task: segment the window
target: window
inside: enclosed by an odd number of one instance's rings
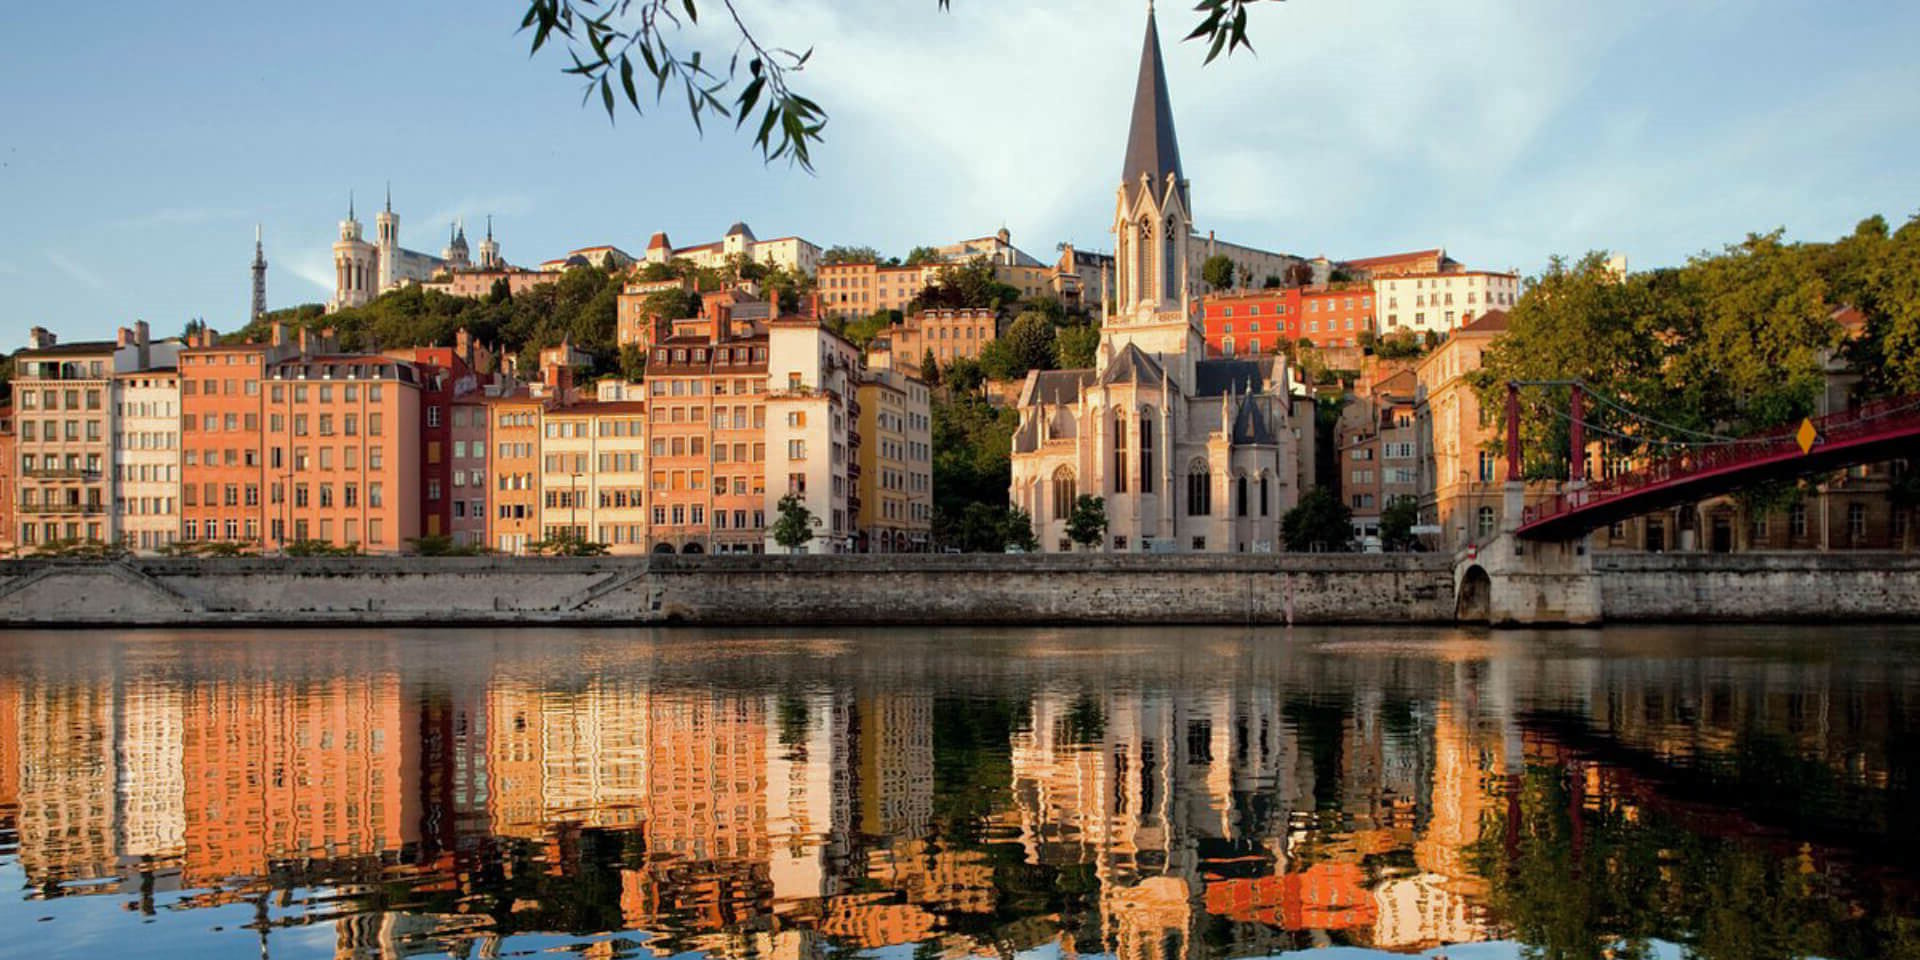
[[[1864,538],[1866,530],[1866,509],[1863,503],[1854,502],[1848,505],[1847,514],[1848,529],[1850,538],[1856,541]]]
[[[1204,461],[1196,459],[1190,464],[1187,479],[1187,516],[1211,516],[1211,481],[1207,466]]]
[[[1476,513],[1476,525],[1477,537],[1484,539],[1491,537],[1495,526],[1495,516],[1494,509],[1490,506],[1480,506]]]
[[[1155,489],[1154,460],[1154,429],[1152,408],[1145,408],[1139,417],[1141,493],[1150,495]]]
[[[1127,472],[1128,468],[1127,453],[1127,427],[1124,412],[1116,409],[1113,421],[1113,475],[1110,479],[1115,493],[1124,493],[1128,492]]]
[[[1053,519],[1064,520],[1070,516],[1077,494],[1075,475],[1071,468],[1063,466],[1055,471],[1052,481],[1052,495]]]
[[[1249,515],[1249,485],[1248,478],[1242,474],[1235,477],[1236,492],[1236,503],[1235,507],[1236,515],[1240,517],[1245,517]]]
[[[1806,536],[1808,527],[1806,506],[1804,501],[1796,501],[1789,509],[1789,531],[1791,536],[1798,538]]]
[[[1496,456],[1493,452],[1482,450],[1478,454],[1479,481],[1485,483],[1490,483],[1494,481]]]
[[[1259,510],[1262,517],[1269,516],[1269,476],[1263,469],[1259,481]]]

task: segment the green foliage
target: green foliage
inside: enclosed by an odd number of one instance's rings
[[[882,261],[882,255],[872,246],[849,246],[837,245],[828,248],[822,255],[819,262],[824,265],[855,263],[878,263]]]
[[[962,356],[954,359],[944,373],[944,382],[950,393],[970,393],[979,389],[987,378],[981,363],[975,359]]]
[[[1282,533],[1288,550],[1296,552],[1335,552],[1347,550],[1351,536],[1351,512],[1327,486],[1315,486],[1302,497],[1297,505],[1282,517]]]
[[[941,382],[939,365],[931,348],[926,348],[920,366],[920,378],[930,386],[938,386]]]
[[[915,246],[909,252],[904,261],[906,266],[917,266],[937,262],[940,258],[937,250],[928,246]]]
[[[1209,257],[1203,262],[1201,272],[1203,281],[1213,290],[1226,290],[1232,288],[1235,274],[1235,266],[1229,258],[1221,253]]]
[[[838,328],[838,332],[857,347],[863,350],[875,339],[888,331],[890,327],[901,322],[902,316],[899,311],[882,309],[862,318],[843,324]]]
[[[1269,274],[1264,279],[1262,283],[1263,289],[1277,289],[1283,286],[1283,281],[1280,276]]]
[[[1371,339],[1371,346],[1375,355],[1384,360],[1404,360],[1417,359],[1429,352],[1430,346],[1411,329],[1402,328],[1391,332],[1383,337],[1374,337],[1370,332],[1362,337],[1362,346],[1368,346]]]
[[[1865,335],[1849,346],[1849,357],[1866,376],[1866,389],[1873,394],[1896,395],[1920,392],[1920,214],[1889,236],[1884,221],[1877,217],[1862,222],[1853,234],[1823,252],[1821,271],[1839,302],[1855,305],[1866,317]]]
[[[997,310],[1020,299],[1020,290],[997,279],[991,262],[982,255],[962,264],[952,264],[941,267],[932,283],[925,287],[909,306],[909,313],[928,308],[983,308]]]
[[[1385,550],[1404,550],[1413,547],[1417,541],[1411,530],[1418,521],[1419,512],[1416,498],[1400,495],[1391,499],[1382,510],[1379,529],[1379,537]]]
[[[1039,546],[1033,527],[1031,514],[1016,505],[1007,508],[1002,528],[1003,532],[1004,548],[1016,548],[1023,552],[1032,553],[1038,551]]]
[[[681,288],[669,288],[650,293],[641,301],[641,314],[652,320],[675,320],[696,317],[701,313],[702,299],[696,291]]]
[[[1008,542],[1008,509],[1003,506],[981,502],[966,503],[956,523],[938,525],[936,532],[941,541],[968,553],[985,552],[1003,552]]]
[[[269,340],[272,323],[278,320],[294,330],[334,328],[344,349],[349,351],[452,345],[456,331],[465,328],[480,342],[497,342],[507,354],[532,359],[541,348],[554,346],[566,339],[595,358],[594,376],[616,372],[618,362],[617,299],[625,277],[595,267],[575,267],[550,283],[540,284],[502,301],[468,299],[412,286],[385,293],[367,305],[327,315],[318,304],[274,312],[222,339],[231,342]],[[697,314],[697,298],[691,310],[678,316]]]
[[[936,532],[943,542],[953,543],[961,539],[961,524],[971,505],[993,505],[1003,511],[1011,483],[1011,439],[1019,418],[1013,411],[996,408],[975,394],[955,391],[945,400],[936,397],[932,405],[933,482]],[[1004,516],[993,517],[994,536],[1004,536]],[[982,533],[974,542],[984,543],[991,536]],[[1001,549],[1000,543],[979,549]],[[975,523],[986,522],[975,516]]]
[[[1086,369],[1095,365],[1100,337],[1100,330],[1094,323],[1084,322],[1059,326],[1055,331],[1055,361],[1058,369]]]
[[[648,353],[637,344],[630,343],[621,346],[619,354],[619,374],[629,382],[639,382],[644,378]]]
[[[578,557],[606,556],[609,552],[609,544],[587,540],[581,534],[563,528],[553,537],[529,543],[526,548],[528,553],[533,556]]]
[[[288,557],[342,557],[359,556],[362,552],[357,544],[335,545],[329,541],[314,539],[294,540],[286,544],[281,551]]]
[[[772,529],[776,544],[795,552],[814,538],[814,518],[809,508],[794,494],[787,494],[778,503],[778,517]]]
[[[158,548],[155,553],[162,556],[179,557],[237,557],[258,555],[258,545],[251,541],[223,541],[176,541]]]
[[[32,548],[31,556],[41,558],[96,560],[108,560],[125,556],[130,552],[124,543],[109,543],[96,540],[80,539],[62,539],[40,543]]]
[[[1778,233],[1751,236],[1717,254],[1701,254],[1682,267],[1617,278],[1597,251],[1571,264],[1556,258],[1510,311],[1509,332],[1487,352],[1477,384],[1483,409],[1502,410],[1507,380],[1580,380],[1619,406],[1589,402],[1586,417],[1604,434],[1624,434],[1607,440],[1610,456],[1662,456],[1675,449],[1657,441],[1738,435],[1789,423],[1814,411],[1824,384],[1823,360],[1839,342],[1839,331],[1830,318],[1830,290],[1871,286],[1854,276],[1823,277],[1822,264],[1834,260],[1828,247],[1785,244]],[[1565,476],[1570,438],[1565,419],[1531,414],[1524,419],[1525,476],[1531,479]],[[1566,387],[1527,391],[1528,404],[1564,410],[1569,404]]]
[[[1023,377],[1027,371],[1052,369],[1056,361],[1055,329],[1052,321],[1041,312],[1027,312],[1019,315],[1008,328],[1004,335],[989,343],[981,350],[979,358],[982,370],[990,380],[1008,380]]]
[[[1081,494],[1076,498],[1066,524],[1066,529],[1069,539],[1083,548],[1092,548],[1102,543],[1108,524],[1104,498],[1088,494]]]

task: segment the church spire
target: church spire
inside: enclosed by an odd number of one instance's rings
[[[347,219],[351,222],[355,220],[354,197],[353,191],[350,187],[349,198],[349,215]]]
[[[1147,22],[1136,87],[1122,177],[1123,184],[1129,188],[1136,186],[1142,173],[1148,174],[1157,196],[1163,190],[1168,173],[1177,181],[1185,179],[1181,166],[1153,6],[1149,2]]]
[[[385,211],[391,214],[391,185],[390,180],[387,180],[385,190]]]

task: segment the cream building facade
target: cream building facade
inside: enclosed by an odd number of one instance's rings
[[[181,518],[179,506],[181,439],[180,378],[171,360],[164,366],[118,374],[114,380],[115,434],[113,471],[115,511],[120,536],[131,550],[146,553],[161,549],[178,540]]]
[[[852,445],[859,443],[857,387],[861,354],[851,343],[809,318],[774,319],[768,326],[768,358],[766,407],[765,515],[767,527],[764,549],[769,552],[786,552],[774,539],[773,530],[779,519],[779,502],[790,493],[799,498],[815,520],[814,535],[800,550],[810,553],[847,553],[856,546],[853,519],[859,496],[853,483],[859,476]]]
[[[649,263],[666,263],[674,259],[686,259],[700,267],[720,267],[738,255],[769,266],[779,266],[789,271],[811,275],[817,271],[822,251],[819,246],[797,236],[791,236],[761,241],[744,222],[735,222],[720,241],[677,248],[673,247],[665,233],[656,233],[650,241],[644,260]]]
[[[859,525],[867,552],[887,553],[920,551],[928,548],[931,523],[930,401],[926,384],[895,369],[869,369],[858,387],[859,429],[858,459]]]
[[[1189,183],[1182,173],[1154,17],[1150,10],[1114,220],[1117,272],[1112,308],[1105,315],[1094,369],[1030,372],[1019,395],[1019,424],[1013,437],[1011,502],[1029,513],[1044,551],[1073,550],[1065,528],[1078,495],[1103,497],[1109,525],[1102,546],[1111,551],[1263,552],[1281,550],[1280,521],[1313,476],[1313,400],[1282,357],[1208,361],[1203,332],[1189,305],[1196,290]]]
[[[1430,331],[1445,335],[1463,327],[1493,310],[1509,311],[1521,294],[1518,274],[1480,271],[1453,271],[1376,278],[1373,282],[1376,307],[1377,331],[1384,336],[1406,328],[1421,334]]]

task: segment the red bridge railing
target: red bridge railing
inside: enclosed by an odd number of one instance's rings
[[[1528,507],[1522,517],[1525,525],[1568,514],[1650,489],[1705,475],[1803,456],[1797,437],[1801,424],[1796,422],[1733,441],[1695,448],[1603,480],[1595,481],[1582,490],[1555,494]],[[1876,400],[1812,420],[1817,436],[1812,452],[1827,447],[1872,439],[1920,427],[1920,394]]]

